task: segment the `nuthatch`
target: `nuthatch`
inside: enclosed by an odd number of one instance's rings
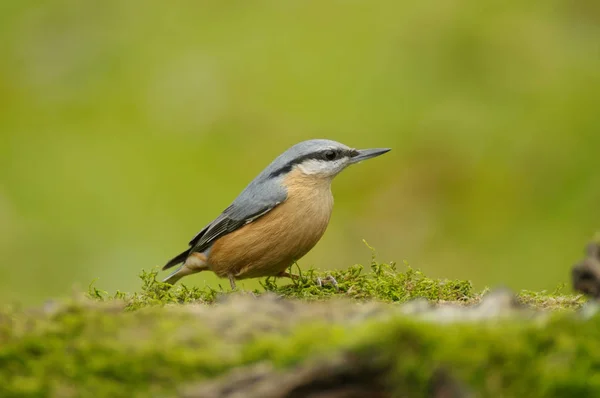
[[[263,170],[219,216],[201,230],[189,243],[189,248],[169,261],[162,270],[184,263],[163,281],[172,284],[185,276],[207,270],[222,278],[228,277],[232,288],[235,289],[235,280],[269,276],[294,277],[285,270],[312,249],[323,235],[329,222],[333,205],[331,186],[332,179],[349,165],[384,154],[391,149],[385,148],[357,150],[331,140],[315,139],[298,143],[287,150]]]

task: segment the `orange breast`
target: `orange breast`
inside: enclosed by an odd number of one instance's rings
[[[299,170],[293,170],[284,181],[288,189],[288,197],[286,201],[255,221],[217,240],[212,247],[208,259],[209,268],[218,275],[224,277],[231,273],[239,279],[275,275],[284,270],[311,250],[324,234],[330,219],[333,205],[333,199],[330,188],[330,180],[303,175]]]

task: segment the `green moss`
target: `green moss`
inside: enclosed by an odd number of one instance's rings
[[[312,268],[303,273],[300,269],[290,268],[290,272],[296,271],[298,279],[266,278],[261,284],[263,290],[254,290],[252,294],[274,293],[282,297],[307,300],[322,300],[334,298],[349,298],[361,301],[404,302],[418,298],[423,298],[433,302],[449,302],[467,304],[476,304],[489,289],[478,292],[474,291],[471,282],[466,280],[452,280],[432,279],[405,263],[403,271],[399,271],[395,263],[378,263],[374,256],[370,265],[371,272],[365,272],[363,265],[357,264],[343,270],[328,271],[318,271]],[[211,304],[220,296],[230,294],[231,292],[215,290],[209,287],[201,288],[196,287],[188,288],[183,282],[173,286],[157,281],[158,270],[144,271],[139,275],[142,282],[141,291],[130,294],[119,292],[112,295],[90,284],[88,296],[98,300],[123,300],[128,310],[134,310],[148,306],[193,303]],[[543,291],[539,292],[524,290],[518,293],[517,298],[521,303],[543,309],[578,309],[585,301],[582,295],[572,295],[564,293],[564,285],[560,285],[552,292]],[[337,282],[337,286],[327,283],[318,284],[318,280],[326,280],[328,276],[333,276]]]
[[[527,290],[523,290],[518,294],[518,298],[521,303],[540,309],[559,310],[571,310],[580,308],[586,301],[585,297],[581,294],[575,295],[565,293],[565,284],[558,286],[554,291],[550,293],[546,291],[536,292]]]
[[[202,303],[210,303],[214,302],[218,292],[210,288],[200,288],[196,287],[188,288],[185,284],[180,284],[175,287],[157,280],[158,270],[157,269],[150,271],[141,271],[140,278],[142,282],[141,292],[128,293],[118,292],[112,295],[105,291],[97,288],[92,281],[88,289],[88,297],[99,301],[110,300],[117,300],[125,302],[127,310],[136,310],[144,307],[171,304]]]
[[[426,277],[420,272],[407,265],[405,272],[399,272],[394,263],[384,264],[373,262],[370,273],[365,273],[363,265],[354,265],[345,270],[339,270],[328,272],[321,272],[311,269],[303,273],[298,269],[298,279],[287,280],[281,285],[281,279],[267,278],[261,284],[264,291],[254,290],[254,294],[272,292],[287,298],[296,298],[308,300],[320,300],[338,297],[347,297],[359,300],[375,300],[385,302],[403,302],[416,298],[425,298],[432,301],[458,301],[469,302],[476,298],[471,283],[467,281],[437,280]],[[188,288],[184,283],[173,286],[157,281],[158,270],[148,272],[144,271],[140,276],[142,283],[142,292],[130,294],[118,292],[112,296],[91,284],[88,295],[93,298],[100,300],[114,299],[127,301],[127,308],[133,310],[152,305],[181,304],[193,302],[212,303],[221,294],[228,294],[224,291],[217,291],[210,288]],[[338,286],[323,282],[320,286],[317,279],[326,280],[328,276],[334,277]]]

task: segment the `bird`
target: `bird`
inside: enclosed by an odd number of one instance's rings
[[[236,290],[236,280],[274,276],[292,278],[296,276],[285,271],[309,252],[318,242],[325,232],[330,220],[334,201],[331,188],[333,178],[349,166],[381,155],[391,150],[390,148],[354,149],[336,141],[325,139],[311,139],[294,144],[277,157],[251,181],[227,208],[189,241],[188,248],[167,262],[161,269],[166,270],[181,264],[177,269],[165,278],[162,282],[173,285],[183,277],[204,271],[211,271],[220,278],[228,278],[232,289]]]

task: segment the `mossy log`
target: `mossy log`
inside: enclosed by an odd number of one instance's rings
[[[600,318],[581,296],[555,293],[511,292],[505,290],[474,292],[469,281],[433,280],[408,267],[400,273],[393,264],[379,264],[374,261],[368,274],[359,266],[332,273],[339,286],[317,286],[314,277],[327,275],[309,270],[296,282],[265,281],[264,291],[228,293],[205,289],[172,288],[155,280],[156,273],[143,273],[143,291],[132,294],[117,293],[111,296],[93,287],[87,296],[30,309],[4,308],[0,313],[0,396],[5,397],[243,397],[546,397],[600,397]]]

